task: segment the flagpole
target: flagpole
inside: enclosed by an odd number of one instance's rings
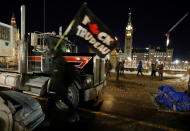
[[[70,23],[69,25],[63,34],[60,38],[56,45],[55,45],[54,49],[55,51],[65,37],[69,32],[72,26],[73,26],[75,22],[74,18]]]

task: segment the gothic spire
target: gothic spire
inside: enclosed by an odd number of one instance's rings
[[[11,21],[11,25],[15,28],[17,28],[16,24],[16,20],[15,15],[16,14],[12,13]]]
[[[132,26],[131,15],[131,9],[129,7],[129,13],[128,20],[128,24],[131,24]]]
[[[126,28],[126,31],[133,30],[132,22],[131,17],[131,9],[129,8],[128,21]]]

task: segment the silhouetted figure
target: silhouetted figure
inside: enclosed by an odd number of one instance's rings
[[[120,62],[120,68],[119,66],[120,70],[121,71],[119,71],[121,76],[124,76],[124,65],[125,61],[121,61],[123,62]]]
[[[111,76],[110,72],[112,68],[112,64],[111,64],[110,60],[106,60],[105,66],[106,76],[110,76],[109,77]]]
[[[159,78],[162,82],[163,79],[163,74],[164,64],[162,63],[160,63],[157,68],[158,68]]]
[[[151,66],[151,76],[152,76],[156,77],[156,73],[157,67],[156,69],[156,64],[152,63]]]
[[[188,90],[187,93],[189,97],[190,95],[190,73],[189,71],[189,75],[188,86]]]
[[[48,100],[49,108],[53,108],[54,107],[56,102],[60,100],[62,100],[69,108],[73,110],[75,108],[72,102],[69,100],[68,95],[68,89],[69,87],[77,78],[79,76],[77,71],[75,67],[70,63],[66,62],[65,58],[62,56],[62,52],[60,51],[53,51],[52,53],[52,57],[53,61],[52,64],[51,79],[50,90],[56,93],[56,94],[51,96]]]
[[[143,67],[142,65],[142,61],[139,61],[139,63],[137,67],[137,72],[138,70],[137,75],[138,77],[139,73],[142,75],[143,75],[142,71]]]
[[[116,80],[119,80],[120,72],[120,70],[121,62],[118,62],[115,69],[116,71]]]
[[[57,98],[62,98],[66,104],[70,107],[72,107],[72,105],[68,99],[67,97],[68,89],[69,85],[70,85],[76,80],[78,75],[77,72],[76,68],[71,64],[73,63],[66,62],[63,56],[58,51],[53,58],[53,65],[52,80],[52,84],[53,89],[56,93]]]

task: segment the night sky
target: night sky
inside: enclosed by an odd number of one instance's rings
[[[124,43],[124,38],[125,28],[127,23],[128,17],[128,9],[131,8],[132,14],[132,22],[134,30],[133,45],[134,48],[144,48],[150,45],[156,45],[160,46],[164,48],[166,43],[166,39],[165,34],[177,21],[189,11],[190,7],[187,0],[180,0],[176,1],[172,0],[153,0],[149,1],[141,0],[137,1],[131,0],[84,0],[87,2],[87,6],[91,9],[96,16],[100,18],[102,22],[108,26],[112,31],[114,33],[118,36],[121,46],[122,47]],[[44,20],[44,0],[2,0],[0,6],[0,21],[4,23],[10,23],[10,19],[14,11],[16,18],[18,27],[20,24],[20,6],[23,2],[26,6],[26,23],[27,27],[26,28],[27,32],[38,31],[44,32],[43,24]],[[46,0],[46,13],[45,11],[46,17],[45,31],[47,32],[58,31],[59,26],[63,26],[63,30],[66,28],[84,1],[80,0]],[[174,50],[174,59],[190,60],[190,14],[170,33],[170,43]]]

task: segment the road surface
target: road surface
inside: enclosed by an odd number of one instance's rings
[[[136,76],[136,74],[126,74],[117,81],[114,72],[110,75],[112,76],[107,79],[107,86],[103,90],[103,94],[101,99],[97,104],[91,105],[90,103],[86,104],[82,104],[77,111],[80,118],[78,122],[74,123],[70,123],[64,118],[72,117],[72,113],[68,112],[69,116],[59,111],[54,111],[55,118],[50,122],[45,122],[40,125],[35,131],[42,130],[55,130],[59,128],[60,131],[64,130],[68,130],[99,131],[104,131],[106,130],[113,131],[162,131],[166,130],[171,131],[182,131],[180,130],[189,131],[190,129],[189,121],[190,119],[190,112],[174,112],[170,111],[166,108],[159,108],[155,103],[153,95],[156,95],[158,87],[163,84],[167,84],[171,85],[179,91],[185,91],[187,82],[181,78],[171,77],[164,77],[164,81],[159,81],[158,77],[152,77],[148,75],[140,76]]]

